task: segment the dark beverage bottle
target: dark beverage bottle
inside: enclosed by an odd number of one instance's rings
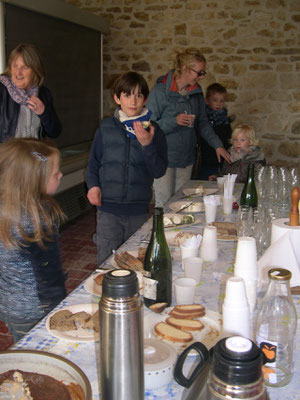
[[[255,165],[251,164],[249,166],[247,182],[245,183],[241,196],[240,201],[240,205],[242,206],[246,206],[254,208],[256,208],[258,203],[257,193],[255,184],[254,173],[254,166]]]
[[[148,307],[155,303],[166,302],[170,307],[172,300],[172,262],[170,252],[165,238],[163,220],[163,208],[154,208],[153,225],[152,233],[149,244],[146,251],[144,262],[143,294],[144,298],[144,304]]]

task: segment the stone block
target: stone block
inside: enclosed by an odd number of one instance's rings
[[[135,71],[140,71],[142,72],[151,71],[150,66],[148,63],[149,62],[144,61],[140,61],[136,63],[133,63],[132,65],[132,69]]]
[[[186,28],[187,28],[185,23],[179,25],[175,25],[174,30],[174,34],[177,35],[186,35]]]
[[[215,73],[224,74],[228,74],[229,72],[229,66],[227,64],[223,64],[217,63],[219,64],[215,64],[213,70]]]
[[[296,135],[300,137],[300,119],[299,119],[295,121],[292,126],[291,133],[294,135]]]
[[[294,158],[300,157],[300,142],[291,141],[289,142],[285,142],[280,144],[278,150],[279,153],[287,157]]]
[[[288,111],[292,113],[300,113],[300,101],[296,101],[294,102],[288,103],[287,108]]]
[[[255,71],[259,71],[272,70],[271,66],[266,64],[253,64],[249,66],[249,69]]]

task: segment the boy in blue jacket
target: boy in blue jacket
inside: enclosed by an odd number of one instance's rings
[[[98,260],[100,264],[112,254],[112,250],[116,249],[136,231],[147,219],[148,207],[152,197],[152,190],[153,180],[161,177],[165,174],[168,162],[167,155],[167,142],[163,132],[156,123],[150,120],[151,112],[144,107],[149,94],[149,89],[146,81],[140,74],[133,72],[128,72],[119,77],[115,84],[113,97],[119,107],[114,111],[114,116],[101,121],[95,135],[90,154],[86,176],[86,181],[88,188],[87,196],[90,203],[97,206],[97,230],[94,236],[94,241],[97,246]]]

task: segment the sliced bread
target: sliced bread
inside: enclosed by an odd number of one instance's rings
[[[104,280],[105,273],[101,273],[97,275],[94,279],[95,283],[100,286],[102,286],[103,278]]]
[[[97,310],[87,322],[82,326],[84,328],[82,329],[94,330],[95,332],[99,332],[99,311]]]
[[[174,308],[175,311],[179,313],[187,314],[203,312],[205,313],[205,308],[200,304],[189,304],[185,305],[176,305]]]
[[[192,334],[189,332],[184,331],[176,328],[164,322],[160,322],[155,325],[154,330],[157,335],[167,340],[175,342],[184,343],[190,342],[193,338]]]
[[[175,310],[174,309],[169,312],[169,314],[170,316],[178,319],[191,319],[200,318],[204,316],[205,314],[205,312],[191,313],[179,313]]]
[[[156,313],[161,313],[168,305],[168,303],[164,302],[159,302],[161,303],[156,303],[148,307],[152,310],[150,311],[152,311]]]
[[[201,321],[192,319],[180,319],[172,317],[168,317],[166,320],[166,322],[170,325],[174,326],[176,328],[186,331],[199,331],[203,329],[204,327],[203,323]]]
[[[57,312],[52,316],[50,318],[50,329],[53,330],[63,331],[76,330],[76,326],[73,320],[69,320],[73,313],[68,310],[62,310]]]

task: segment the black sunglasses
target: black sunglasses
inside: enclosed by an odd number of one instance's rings
[[[190,68],[190,70],[197,74],[198,77],[201,77],[206,75],[206,71],[204,70],[200,70],[199,72],[195,70],[192,68]]]

